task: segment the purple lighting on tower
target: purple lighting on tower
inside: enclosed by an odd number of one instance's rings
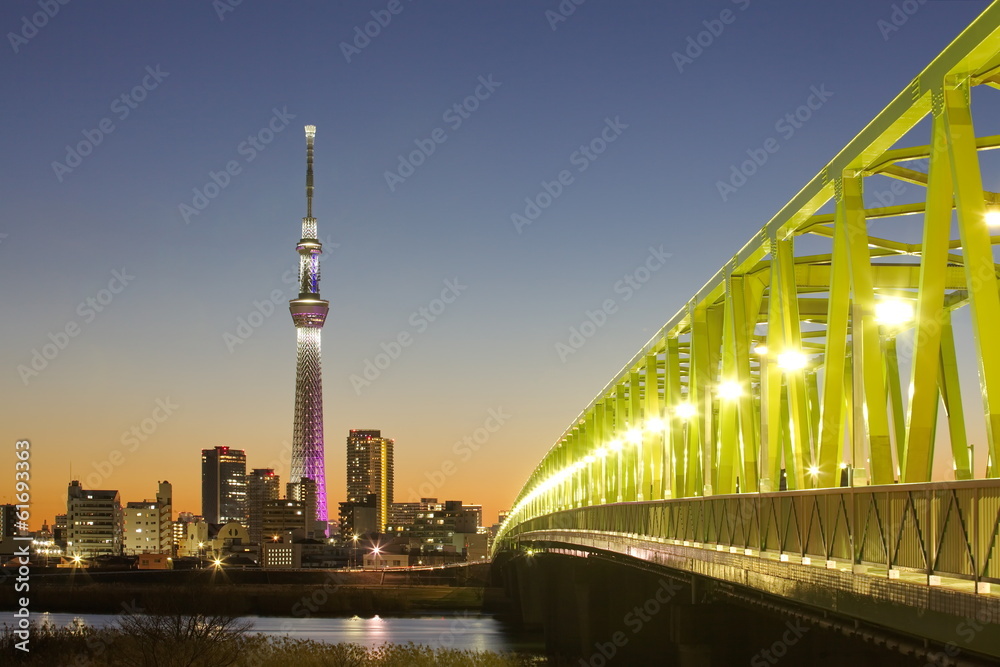
[[[329,302],[321,299],[319,291],[320,272],[319,257],[322,252],[322,244],[318,239],[316,219],[312,215],[313,179],[313,158],[315,126],[309,125],[305,127],[307,150],[306,191],[307,205],[307,216],[302,219],[302,236],[297,246],[299,257],[299,296],[288,303],[297,334],[296,388],[291,470],[291,482],[298,482],[305,478],[313,480],[316,486],[316,519],[325,524],[328,518],[325,476],[321,348],[321,331],[327,315]]]

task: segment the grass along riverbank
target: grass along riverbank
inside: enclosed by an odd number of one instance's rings
[[[247,634],[248,627],[236,619],[193,614],[185,616],[149,616],[123,615],[114,626],[99,629],[82,626],[66,628],[32,625],[29,654],[14,647],[20,640],[7,625],[0,630],[0,663],[30,667],[55,665],[81,667],[236,667],[400,667],[525,667],[544,664],[544,659],[520,654],[439,649],[413,645],[385,645],[369,648],[353,644],[327,644],[315,641]]]

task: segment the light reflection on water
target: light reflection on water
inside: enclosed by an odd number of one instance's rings
[[[530,640],[526,642],[510,636],[507,626],[493,617],[473,614],[456,613],[440,615],[412,617],[345,617],[327,618],[319,617],[301,618],[244,616],[253,623],[253,632],[277,636],[286,635],[295,639],[308,639],[328,643],[353,643],[373,648],[385,643],[400,644],[411,643],[433,647],[483,651],[540,651],[541,647]],[[37,621],[64,627],[74,623],[77,618],[87,625],[100,628],[113,624],[118,616],[109,614],[44,613],[35,615]]]

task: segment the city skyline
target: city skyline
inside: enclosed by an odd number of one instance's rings
[[[895,26],[892,5],[856,2],[830,7],[783,7],[780,13],[759,11],[758,3],[584,4],[565,17],[556,6],[411,6],[366,40],[359,37],[381,7],[239,7],[219,15],[212,9],[65,6],[37,35],[7,52],[3,82],[20,95],[4,100],[9,137],[2,175],[9,187],[0,241],[4,317],[1,390],[9,411],[0,428],[4,440],[33,443],[33,528],[63,511],[66,483],[75,476],[89,489],[119,489],[123,502],[142,500],[158,477],[172,480],[176,510],[200,507],[196,452],[217,446],[245,449],[252,467],[267,467],[289,481],[294,375],[284,304],[297,294],[296,268],[287,256],[290,212],[301,207],[301,126],[315,121],[329,145],[318,157],[317,186],[324,195],[324,220],[337,221],[323,241],[331,305],[339,315],[327,325],[327,339],[339,352],[326,368],[327,434],[376,423],[401,444],[396,460],[396,500],[415,501],[422,495],[462,498],[485,505],[487,520],[510,505],[522,481],[575,415],[709,276],[726,259],[877,111],[982,8],[974,3],[928,3]],[[731,171],[772,136],[781,146],[741,184]],[[829,94],[806,123],[791,124],[785,115],[817,98],[814,90]],[[24,9],[13,5],[0,12],[0,24],[18,31]],[[327,473],[330,499],[346,497],[342,475]],[[113,57],[98,54],[99,43],[120,45]],[[151,19],[162,25],[161,34],[145,34]]]

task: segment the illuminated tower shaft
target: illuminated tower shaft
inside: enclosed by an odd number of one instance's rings
[[[302,237],[297,246],[299,257],[299,297],[290,301],[290,312],[297,331],[297,354],[295,407],[291,470],[291,482],[298,482],[303,478],[313,479],[316,486],[316,519],[324,523],[328,520],[325,481],[323,406],[321,360],[321,331],[328,312],[328,301],[322,300],[319,291],[321,242],[317,239],[317,221],[312,216],[313,175],[313,148],[316,126],[305,126],[307,149],[306,191],[307,199],[307,215],[302,221]]]

